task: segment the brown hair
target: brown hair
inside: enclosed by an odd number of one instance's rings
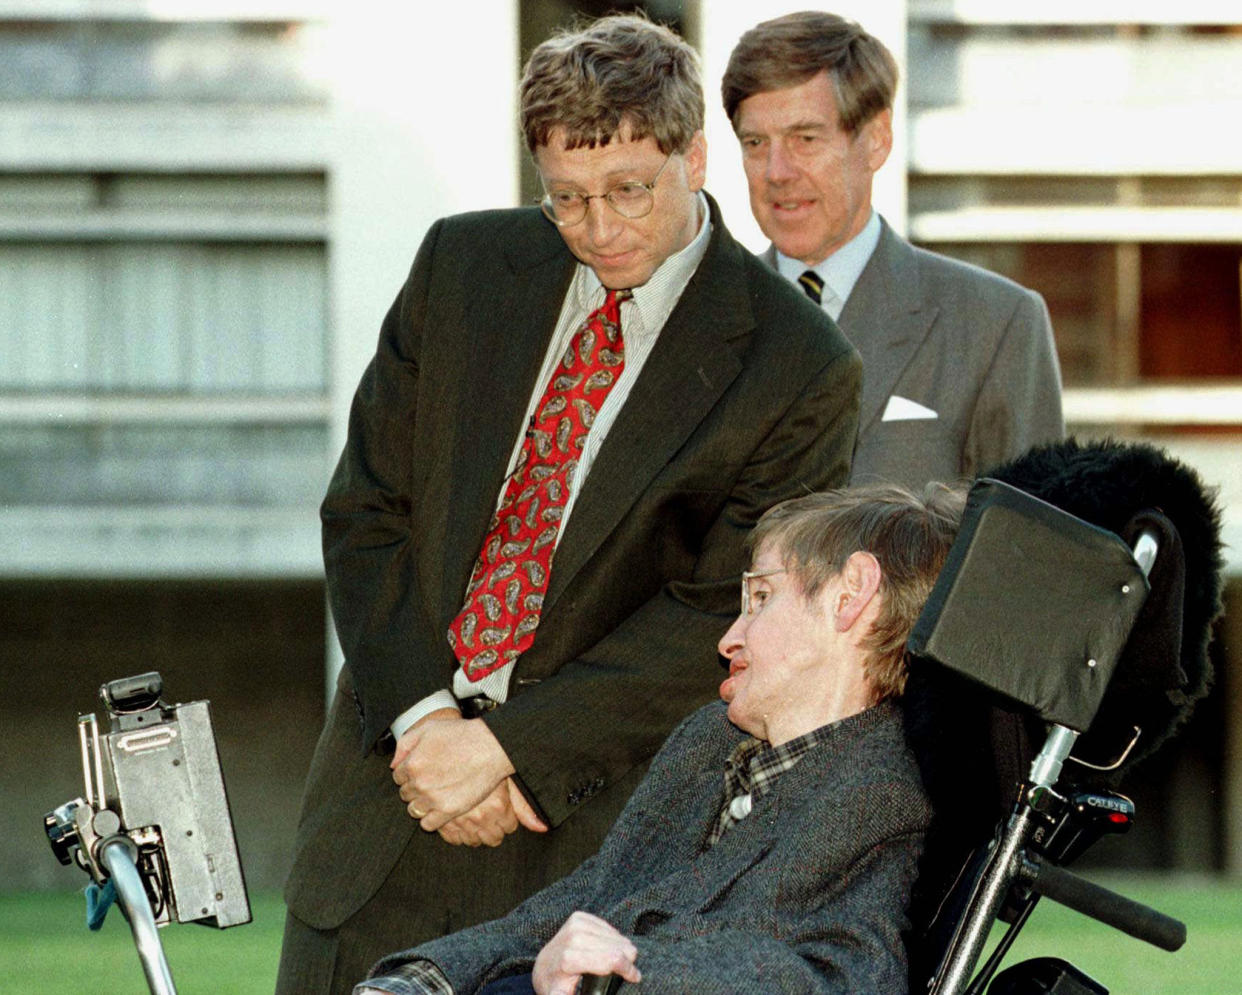
[[[782,553],[785,569],[799,581],[808,600],[814,597],[856,551],[865,551],[876,557],[881,569],[881,610],[863,644],[869,654],[864,669],[875,693],[875,702],[903,693],[907,674],[905,644],[957,534],[965,501],[965,488],[930,482],[919,496],[897,485],[875,485],[810,494],[778,504],[761,518],[747,540],[752,554],[767,543]]]
[[[742,101],[757,93],[797,86],[826,70],[834,85],[839,120],[843,130],[851,135],[879,113],[892,107],[899,73],[894,57],[884,45],[855,22],[834,14],[818,11],[804,11],[765,21],[743,34],[731,54],[720,88],[725,110],[736,130],[738,109]]]
[[[663,154],[685,153],[694,135],[703,128],[704,102],[697,55],[691,47],[670,29],[635,15],[610,15],[579,29],[560,32],[534,49],[526,65],[520,87],[521,125],[529,151],[546,144],[553,129],[565,128],[567,149],[607,145],[625,124],[631,141],[653,136]]]

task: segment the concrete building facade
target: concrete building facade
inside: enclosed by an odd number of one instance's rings
[[[534,195],[516,127],[515,83],[528,48],[578,9],[592,15],[617,6],[556,0],[464,0],[448,5],[300,0],[0,0],[0,614],[0,744],[19,758],[0,778],[0,864],[18,869],[14,887],[78,887],[44,852],[30,851],[29,831],[44,811],[79,792],[73,723],[103,679],[160,668],[174,698],[211,698],[251,885],[276,886],[286,865],[288,832],[337,653],[324,613],[316,507],[342,441],[348,403],[386,310],[428,225],[448,212],[515,204]],[[1231,549],[1229,601],[1238,605],[1242,541],[1242,140],[1236,133],[1242,16],[1221,3],[1043,3],[1035,13],[1015,0],[849,0],[833,8],[858,19],[892,46],[903,68],[895,154],[878,178],[878,208],[917,242],[985,264],[1041,291],[1053,309],[1072,431],[1149,439],[1167,447],[1220,488]],[[1224,717],[1242,715],[1242,689],[1226,674],[1181,754],[1153,773],[1146,858],[1151,865],[1242,871],[1242,747]],[[759,250],[734,142],[715,87],[735,38],[753,23],[804,3],[648,2],[653,17],[676,20],[702,53],[708,90],[709,185],[737,237]],[[1219,648],[1222,664],[1242,653],[1242,630],[1227,620]]]

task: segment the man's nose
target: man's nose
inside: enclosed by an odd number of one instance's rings
[[[744,634],[746,626],[745,616],[739,615],[718,643],[718,653],[723,657],[730,660],[740,650],[744,643]]]
[[[769,145],[765,171],[765,178],[771,183],[781,183],[796,178],[798,171],[783,142],[773,141]]]
[[[604,197],[593,197],[587,204],[587,213],[583,223],[587,228],[588,235],[593,245],[604,246],[613,240],[621,227],[621,216],[609,205]]]

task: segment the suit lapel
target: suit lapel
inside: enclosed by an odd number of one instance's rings
[[[712,235],[706,254],[669,318],[597,456],[557,550],[545,606],[546,613],[586,563],[720,398],[743,367],[730,340],[748,332],[753,324],[739,252],[720,219],[715,203],[711,203]]]
[[[938,312],[938,306],[923,301],[918,269],[912,250],[883,221],[880,240],[843,309],[839,325],[858,350],[863,360],[863,389],[860,403],[859,436],[881,415],[884,406],[901,376],[927,335]]]
[[[486,534],[519,432],[576,264],[557,233],[513,248],[507,253],[513,278],[491,295],[480,295],[471,306],[466,331],[473,334],[465,370],[466,381],[457,392],[459,410],[453,423],[462,427],[458,451],[468,456],[452,469],[455,476],[446,529],[446,556],[441,618],[446,626],[461,608],[461,596]]]

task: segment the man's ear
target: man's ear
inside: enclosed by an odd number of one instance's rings
[[[892,108],[886,108],[878,113],[863,126],[863,138],[867,145],[867,164],[872,173],[877,172],[885,163],[891,152],[893,143],[892,122]]]
[[[847,560],[840,573],[842,588],[835,605],[835,626],[838,631],[844,632],[850,630],[877,597],[882,573],[879,563],[873,554],[863,551],[854,551]]]
[[[698,131],[692,138],[684,156],[687,185],[691,192],[698,192],[705,185],[707,154],[705,137],[702,131]]]

